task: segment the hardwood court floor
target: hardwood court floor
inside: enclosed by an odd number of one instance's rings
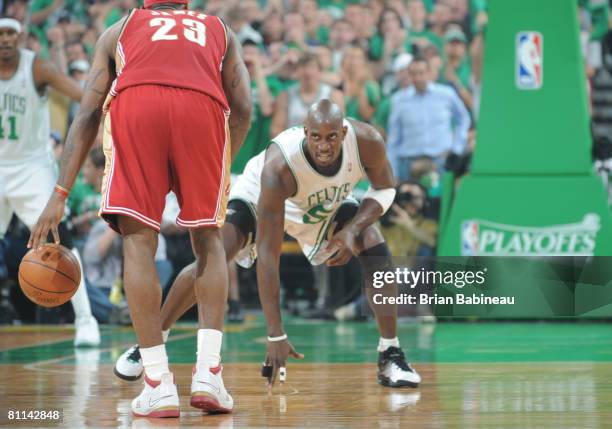
[[[262,325],[257,321],[229,329],[223,355],[225,364],[224,379],[236,402],[236,411],[230,416],[207,416],[189,406],[188,398],[195,339],[192,328],[177,328],[171,334],[168,350],[181,396],[181,419],[139,419],[131,417],[129,401],[140,392],[141,382],[123,382],[112,375],[112,361],[134,339],[130,329],[105,328],[100,349],[74,351],[68,329],[0,328],[0,427],[54,427],[71,428],[94,427],[143,428],[168,427],[206,427],[233,428],[249,427],[450,428],[510,427],[515,428],[604,428],[612,426],[612,326],[603,324],[497,324],[493,323],[420,325],[401,326],[400,338],[424,381],[419,389],[387,389],[376,384],[373,345],[377,331],[372,324],[317,323],[293,320],[287,327],[297,349],[307,355],[306,363],[289,363],[287,383],[268,393],[258,372],[263,353]],[[7,422],[6,410],[63,409],[63,422]],[[23,337],[44,339],[45,343],[24,342]]]

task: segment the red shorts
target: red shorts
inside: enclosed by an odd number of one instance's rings
[[[104,125],[104,151],[107,159],[102,187],[101,215],[118,231],[117,216],[123,215],[131,217],[154,229],[159,231],[167,193],[172,190],[176,193],[180,208],[177,224],[189,228],[212,226],[221,227],[224,221],[229,190],[230,154],[229,132],[227,128],[227,116],[221,105],[205,94],[190,90],[158,85],[142,85],[125,89],[112,100]]]

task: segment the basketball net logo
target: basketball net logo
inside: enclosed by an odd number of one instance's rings
[[[543,84],[543,37],[540,32],[526,31],[517,33],[516,44],[516,87],[523,90],[536,90],[541,88]]]

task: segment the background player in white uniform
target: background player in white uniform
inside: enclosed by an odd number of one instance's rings
[[[21,25],[17,20],[10,18],[0,18],[0,240],[4,235],[14,212],[30,230],[36,222],[52,192],[57,177],[49,143],[50,129],[49,109],[46,88],[49,86],[76,101],[80,100],[82,92],[78,84],[63,74],[49,62],[36,57],[35,52],[17,48]],[[76,336],[74,345],[98,345],[100,341],[99,329],[96,321],[92,315],[83,277],[77,292],[72,299],[75,315]],[[77,250],[72,249],[76,256],[80,260]]]
[[[380,231],[373,225],[392,203],[395,193],[392,174],[386,157],[384,140],[373,127],[362,122],[344,120],[340,108],[328,100],[323,100],[311,107],[304,126],[291,128],[277,136],[267,150],[251,160],[231,190],[226,222],[221,232],[228,261],[236,256],[243,267],[252,264],[255,258],[253,243],[256,236],[258,258],[257,269],[259,293],[268,324],[268,349],[266,359],[270,369],[269,382],[273,384],[278,370],[284,366],[288,356],[302,357],[289,343],[282,325],[279,300],[279,262],[284,231],[296,238],[311,264],[343,265],[354,255],[358,255],[365,279],[371,279],[372,272],[387,268],[390,254]],[[407,364],[396,334],[396,306],[372,305],[380,331],[378,381],[387,387],[418,386],[421,377]],[[195,303],[192,264],[184,269],[176,280],[162,308],[162,327],[167,333],[173,323]],[[116,376],[132,381],[142,375],[142,366],[137,346],[133,346],[120,357],[115,368]],[[374,187],[367,192],[360,206],[350,195],[355,184],[365,176]],[[377,291],[389,296],[397,295],[397,288],[393,284]],[[371,302],[372,285],[365,285]]]

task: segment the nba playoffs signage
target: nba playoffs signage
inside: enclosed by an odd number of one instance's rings
[[[517,33],[516,40],[516,85],[518,89],[525,90],[536,90],[541,88],[543,84],[543,37],[541,33],[530,31],[525,31]]]
[[[597,233],[600,229],[600,216],[594,213],[588,213],[578,222],[574,223],[537,227],[522,225],[513,225],[475,219],[462,222],[461,233],[461,256],[590,256],[594,254]]]

